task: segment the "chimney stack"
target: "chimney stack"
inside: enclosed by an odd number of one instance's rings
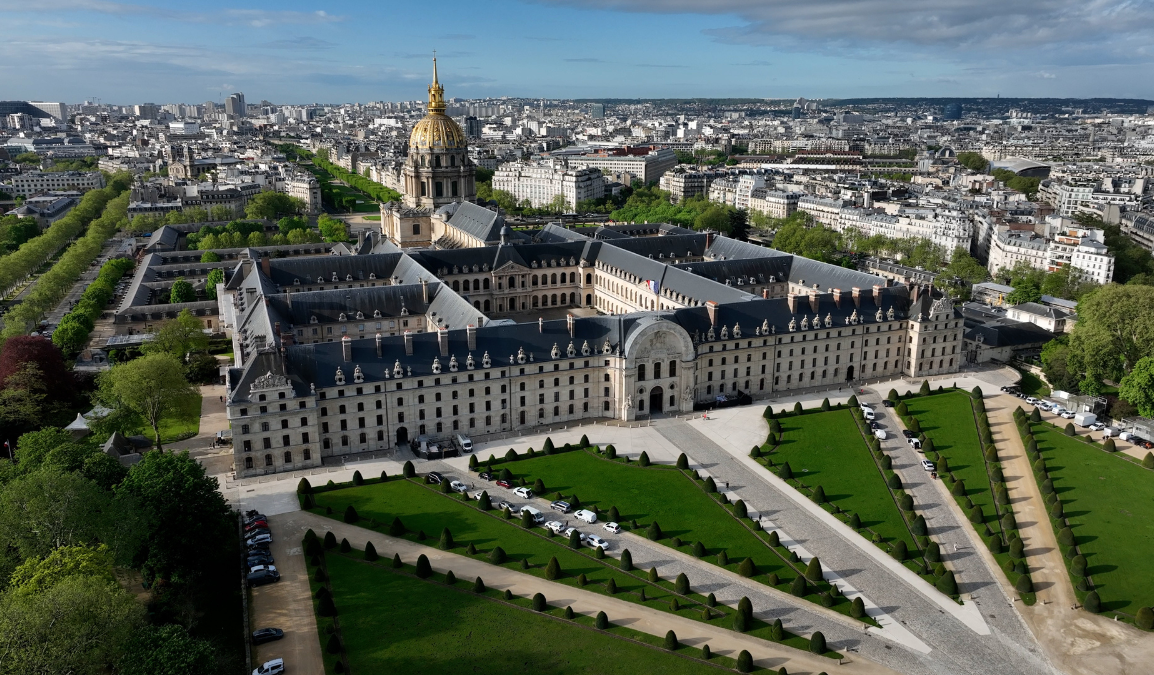
[[[263,273],[266,277],[271,276],[270,267],[270,257],[266,255],[261,258],[261,269]]]
[[[710,248],[714,240],[714,233],[710,231],[705,234],[706,239],[705,240],[705,247],[707,251]]]
[[[770,288],[766,287],[762,289],[762,298],[764,299],[768,299],[769,295],[769,289]]]
[[[840,308],[840,304],[841,300],[842,292],[840,288],[834,288],[832,293],[834,302],[836,307]]]
[[[378,332],[375,337],[376,354],[378,358],[382,358],[382,335]]]
[[[539,317],[538,323],[539,329],[539,333],[543,333],[543,318]]]
[[[853,287],[851,290],[853,299],[856,307],[860,307],[860,295],[861,291],[859,287]]]
[[[438,339],[439,351],[441,356],[448,356],[449,351],[448,328],[438,328]]]
[[[818,291],[815,289],[811,289],[808,294],[811,310],[816,314],[819,310]]]
[[[468,350],[473,351],[477,349],[476,341],[477,331],[477,326],[473,324],[470,324],[466,327]]]
[[[876,307],[881,307],[881,291],[884,286],[876,284],[873,287],[873,296]]]
[[[422,277],[421,279],[422,295],[423,301],[426,305],[429,303],[428,280]]]
[[[718,302],[710,300],[706,302],[706,307],[711,324],[711,326],[716,327],[717,323],[717,316]]]
[[[917,284],[913,284],[910,288],[910,294],[911,304],[916,302],[918,298],[918,293],[920,286]]]
[[[347,335],[342,338],[342,345],[343,359],[346,363],[352,361],[352,339]]]
[[[569,313],[567,316],[567,327],[571,338],[573,338],[575,333],[575,318],[573,314]]]
[[[411,356],[413,355],[413,339],[412,332],[407,329],[404,333],[404,339],[405,351],[406,355]]]
[[[788,306],[791,314],[796,314],[797,310],[798,299],[798,295],[793,293],[789,293],[787,297]]]

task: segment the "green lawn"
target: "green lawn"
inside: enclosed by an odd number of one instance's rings
[[[381,219],[380,215],[367,215],[361,217],[365,220],[374,221],[378,221]]]
[[[933,439],[935,450],[947,459],[948,467],[955,477],[963,481],[966,489],[965,498],[982,507],[984,522],[992,532],[999,532],[999,526],[989,476],[986,469],[969,395],[959,390],[922,397],[916,397],[905,400],[910,415],[917,418],[926,437]],[[984,533],[984,528],[979,528],[979,533]]]
[[[1120,456],[1107,453],[1078,439],[1065,436],[1061,430],[1048,423],[1032,424],[1033,433],[1080,550],[1087,560],[1087,570],[1102,601],[1102,609],[1117,611],[1133,616],[1142,606],[1154,606],[1154,473]]]
[[[1025,395],[1038,396],[1049,396],[1052,390],[1038,376],[1027,370],[1018,370],[1022,377],[1020,383],[1021,390]]]
[[[848,512],[857,513],[863,526],[877,532],[887,541],[904,540],[912,556],[920,548],[906,526],[901,513],[849,410],[845,409],[821,413],[778,417],[784,437],[770,457],[777,466],[788,461],[794,476],[810,488],[822,486],[829,502]]]
[[[343,488],[316,494],[314,512],[324,516],[331,506],[331,517],[341,517],[349,505],[354,506],[360,518],[358,525],[386,533],[394,518],[400,518],[406,529],[405,538],[436,546],[443,528],[448,527],[453,535],[456,553],[466,556],[469,544],[476,548],[475,558],[488,561],[490,552],[499,545],[506,554],[506,568],[541,577],[551,557],[556,557],[562,571],[556,582],[579,587],[581,574],[587,579],[586,590],[609,594],[608,585],[611,579],[620,599],[643,604],[662,611],[671,611],[670,600],[679,599],[678,615],[700,621],[707,599],[694,591],[678,597],[670,580],[647,581],[647,570],[622,571],[616,558],[595,559],[592,549],[570,549],[565,538],[548,536],[548,531],[541,528],[524,529],[517,518],[507,521],[496,511],[484,512],[475,507],[476,502],[464,502],[459,495],[445,495],[416,481],[394,478],[384,483],[370,482],[362,486]],[[732,608],[719,605],[712,610],[716,620],[729,627]],[[784,644],[804,649],[808,643],[803,638],[787,635]],[[750,633],[768,639],[768,626],[755,620],[756,628]],[[582,450],[540,459],[551,460],[583,455]],[[839,597],[838,611],[848,612],[848,602]],[[672,471],[671,476],[693,486],[688,480]],[[515,464],[531,464],[538,460],[526,460]],[[719,513],[718,521],[732,517]],[[819,600],[812,592],[806,599]]]
[[[450,588],[440,574],[426,581],[389,568],[386,563],[371,564],[331,552],[326,559],[352,673],[463,673],[505,675],[516,673],[554,673],[559,675],[582,673],[629,674],[652,671],[673,675],[719,672],[723,664],[732,668],[732,660],[715,657],[716,666],[699,660],[700,650],[683,646],[676,654],[632,641],[643,635],[617,626],[605,632],[592,629],[589,617],[574,621],[558,620],[564,609],[552,609],[545,615],[526,609],[527,601],[505,603],[495,590],[480,596],[471,592],[472,582],[460,581]],[[325,664],[332,669],[331,656]],[[321,626],[328,620],[318,617]]]
[[[194,437],[199,433],[202,396],[197,393],[179,402],[177,412],[161,418],[159,428],[162,444]],[[147,430],[145,434],[150,435],[151,430]]]

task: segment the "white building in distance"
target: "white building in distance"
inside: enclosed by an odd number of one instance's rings
[[[536,209],[550,205],[558,195],[562,196],[569,208],[575,207],[580,201],[603,198],[605,181],[599,168],[569,168],[564,160],[553,160],[541,164],[509,163],[501,165],[493,176],[493,189],[510,193],[520,202],[526,200]]]

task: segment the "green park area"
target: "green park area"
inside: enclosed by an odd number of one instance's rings
[[[1076,551],[1069,549],[1070,542],[1062,532],[1063,522],[1051,516],[1078,596],[1089,606],[1087,590],[1098,593],[1102,612],[1115,612],[1128,620],[1134,620],[1141,608],[1154,606],[1154,493],[1154,472],[1120,454],[1111,453],[1076,436],[1067,436],[1059,427],[1043,422],[1029,424],[1052,489],[1040,472],[1036,473],[1052,516],[1056,497],[1061,503],[1060,515],[1071,530]],[[1075,560],[1079,552],[1084,560]],[[1035,459],[1035,472],[1040,469]]]
[[[442,541],[445,530],[449,530],[453,552],[589,591],[606,594],[694,620],[707,621],[807,650],[809,641],[786,632],[779,622],[775,627],[750,617],[748,623],[738,625],[734,610],[693,589],[693,578],[660,579],[654,570],[638,569],[624,551],[613,551],[619,560],[538,527],[527,526],[520,518],[459,495],[442,493],[438,487],[422,485],[418,480],[395,477],[383,482],[373,478],[358,486],[323,486],[304,496],[304,505],[318,514],[348,518],[350,506],[357,525],[431,545]],[[709,549],[699,551],[709,564],[723,563],[740,574],[747,549],[759,563],[754,574],[761,583],[770,583],[770,569],[781,571],[777,586],[788,591],[796,576],[802,579],[798,593],[820,603],[824,582],[807,582],[785,562],[772,563],[773,551],[748,529],[744,537],[731,525],[743,526],[689,479],[672,469],[652,467],[653,471],[601,459],[582,449],[564,453],[505,463],[504,468],[516,468],[515,483],[533,473],[529,484],[545,475],[544,469],[563,471],[569,466],[580,476],[600,475],[599,487],[606,490],[605,482],[621,480],[615,470],[634,476],[619,495],[636,496],[655,492],[643,479],[651,473],[669,477],[666,488],[680,483],[689,490],[666,492],[661,513],[694,514],[684,523],[670,525],[670,531],[654,535],[651,521],[637,532],[695,556],[695,541],[682,542],[677,534],[690,535],[692,527],[706,527],[712,541]],[[826,602],[845,614],[861,609],[839,596],[825,596]],[[605,519],[608,500],[599,501],[593,491],[579,503],[585,508],[598,508]],[[620,519],[624,523],[646,516],[643,512],[623,503]],[[573,484],[558,478],[552,481],[558,489],[570,490]],[[593,472],[587,465],[603,464],[604,473]]]
[[[349,673],[381,672],[466,673],[502,675],[513,672],[629,674],[643,672],[660,672],[674,675],[719,672],[734,669],[735,659],[718,656],[703,661],[701,647],[677,644],[668,651],[663,639],[609,623],[604,629],[597,629],[595,616],[567,615],[563,606],[534,610],[532,599],[509,596],[492,589],[476,588],[473,579],[446,579],[446,575],[433,573],[422,579],[413,559],[397,570],[388,559],[367,563],[359,550],[341,554],[331,550],[323,559],[339,624],[338,653],[325,650],[326,672],[335,673],[337,662],[347,660]],[[333,621],[322,616],[317,618],[322,645],[331,647],[333,633],[326,632]],[[314,581],[312,587],[316,595],[324,584]]]
[[[897,501],[887,484],[883,469],[873,457],[848,408],[795,416],[782,416],[778,418],[781,428],[780,442],[774,447],[768,443],[762,448],[773,451],[765,457],[776,465],[789,464],[792,479],[788,481],[812,499],[812,491],[821,486],[825,504],[835,507],[837,513],[856,514],[867,536],[878,535],[878,543],[892,544],[902,540],[911,554],[920,548],[906,523]]]
[[[202,398],[198,390],[186,396],[178,397],[170,410],[160,419],[159,428],[162,443],[168,443],[187,439],[195,436],[199,433]]]
[[[1036,600],[1015,518],[999,460],[999,451],[994,445],[985,412],[983,399],[959,390],[940,391],[934,394],[910,397],[900,402],[897,412],[905,418],[907,426],[920,434],[927,459],[935,462],[940,477],[973,527],[987,546],[1009,581],[1028,605]]]

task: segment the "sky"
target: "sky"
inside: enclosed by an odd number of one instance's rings
[[[101,0],[0,0],[0,100],[99,101],[118,104],[222,101],[230,92],[243,91],[248,102],[332,103],[425,99],[435,49],[447,97],[645,98],[674,97],[837,98],[892,96],[1114,97],[1154,99],[1154,0],[621,0],[347,1],[121,2]]]

